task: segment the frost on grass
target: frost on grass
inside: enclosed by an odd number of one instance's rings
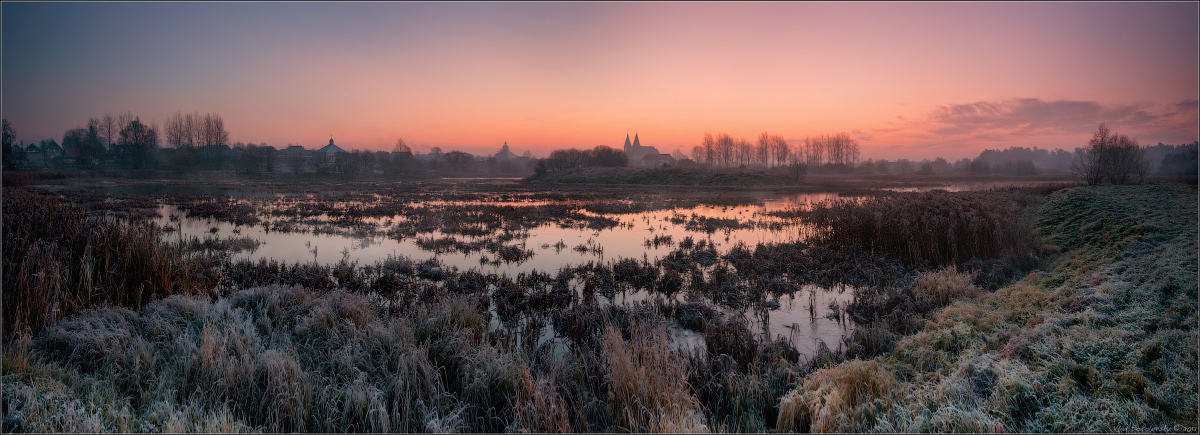
[[[362,295],[341,291],[320,294],[297,287],[272,286],[245,290],[211,302],[207,297],[174,296],[151,303],[138,313],[122,308],[94,308],[54,324],[37,337],[16,342],[4,352],[4,428],[11,431],[328,432],[566,432],[630,430],[664,432],[707,431],[706,414],[688,385],[688,365],[668,342],[664,324],[646,328],[624,324],[628,339],[615,329],[597,329],[595,348],[512,347],[489,336],[486,299],[476,295],[448,295],[398,315],[389,313]],[[612,317],[601,317],[596,325],[612,327]]]
[[[1194,188],[1175,186],[1111,186],[1068,189],[1053,194],[1033,213],[1046,252],[1058,252],[1045,270],[1033,272],[1018,282],[972,299],[960,299],[976,292],[964,276],[945,269],[919,276],[913,293],[939,305],[958,299],[933,315],[917,333],[901,338],[892,352],[869,361],[854,360],[810,375],[797,390],[781,399],[778,426],[782,430],[920,432],[1107,432],[1195,430],[1197,422],[1197,200]],[[877,397],[862,392],[884,391],[874,379],[885,378],[894,373],[896,382],[874,410],[860,399]]]

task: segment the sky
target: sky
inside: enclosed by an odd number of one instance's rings
[[[3,2],[0,61],[1,109],[21,141],[60,140],[65,130],[86,125],[89,117],[127,112],[159,125],[174,112],[220,114],[234,142],[321,147],[332,137],[344,149],[387,150],[401,137],[419,153],[437,147],[480,154],[495,152],[506,141],[515,152],[544,156],[554,149],[622,145],[627,133],[667,153],[697,146],[706,131],[754,140],[763,131],[797,142],[809,135],[848,132],[860,142],[863,158],[961,158],[1012,146],[1071,149],[1084,145],[1099,122],[1146,143],[1190,143],[1200,136],[1197,2],[798,3],[768,2],[424,3],[208,2]]]

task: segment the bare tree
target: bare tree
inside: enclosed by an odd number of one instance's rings
[[[759,135],[755,150],[755,161],[765,166],[769,166],[770,156],[771,137],[768,132],[764,132]]]
[[[738,138],[735,142],[736,157],[738,166],[743,167],[750,164],[755,153],[753,145],[748,141],[742,138]]]
[[[703,161],[710,166],[714,166],[714,161],[717,155],[716,146],[716,142],[714,138],[710,133],[706,132],[704,135],[702,143],[702,147],[704,151],[704,156]]]
[[[223,120],[218,114],[212,113],[208,113],[203,118],[202,129],[204,141],[204,146],[209,147],[219,147],[228,145],[229,137],[228,131],[225,130]]]
[[[824,134],[819,136],[813,137],[806,136],[803,145],[805,163],[809,166],[818,166],[822,164],[823,159],[825,152],[825,138]]]
[[[1109,181],[1114,184],[1123,184],[1138,180],[1142,180],[1148,170],[1149,162],[1137,141],[1123,134],[1117,134],[1110,152],[1108,176]]]
[[[103,141],[106,148],[110,148],[119,134],[120,126],[116,117],[106,112],[101,119],[101,126],[99,130],[99,134]]]
[[[729,134],[723,133],[716,137],[716,149],[719,162],[722,167],[730,167],[735,158],[735,152],[736,144],[733,138]]]
[[[131,112],[127,111],[126,112],[118,114],[116,118],[117,135],[113,138],[116,140],[119,140],[120,130],[122,130],[126,127],[137,118]]]
[[[1143,151],[1135,140],[1125,135],[1112,132],[1106,124],[1101,123],[1085,148],[1076,150],[1076,155],[1071,167],[1072,172],[1084,178],[1089,185],[1101,184],[1105,179],[1114,184],[1123,184],[1131,181],[1135,178],[1142,179],[1148,170],[1148,162]]]
[[[193,145],[191,142],[191,133],[189,130],[188,119],[191,115],[184,116],[181,112],[177,112],[172,115],[168,116],[164,124],[164,138],[166,145],[179,149],[182,148],[189,148]]]
[[[411,149],[404,140],[403,138],[398,138],[393,148],[392,152],[411,152]]]
[[[789,144],[783,136],[778,135],[770,136],[769,145],[770,154],[774,161],[776,166],[781,166],[785,165],[789,154]]]
[[[697,145],[692,147],[691,154],[691,158],[694,162],[698,163],[703,163],[705,154],[705,148],[701,145]]]

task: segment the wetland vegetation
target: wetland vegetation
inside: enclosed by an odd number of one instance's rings
[[[695,189],[546,185],[508,181],[295,183],[221,183],[15,178],[4,174],[4,431],[349,431],[456,432],[1077,431],[1193,428],[1196,417],[1196,192],[1190,185],[1086,186],[1058,183],[978,190],[848,188],[842,193],[796,187],[714,193]]]

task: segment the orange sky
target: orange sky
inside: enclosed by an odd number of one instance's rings
[[[22,140],[60,139],[64,130],[85,124],[88,116],[128,111],[158,123],[175,111],[220,113],[234,141],[319,147],[332,135],[346,149],[388,149],[401,136],[422,153],[432,146],[478,153],[493,152],[505,141],[518,153],[531,149],[537,156],[562,147],[620,146],[627,131],[664,152],[696,146],[704,132],[725,132],[753,140],[763,130],[797,141],[808,135],[850,131],[861,141],[864,158],[974,157],[984,148],[1081,146],[1100,121],[1147,143],[1182,143],[1197,140],[1197,3],[1182,3],[234,3],[3,3],[3,110]]]

